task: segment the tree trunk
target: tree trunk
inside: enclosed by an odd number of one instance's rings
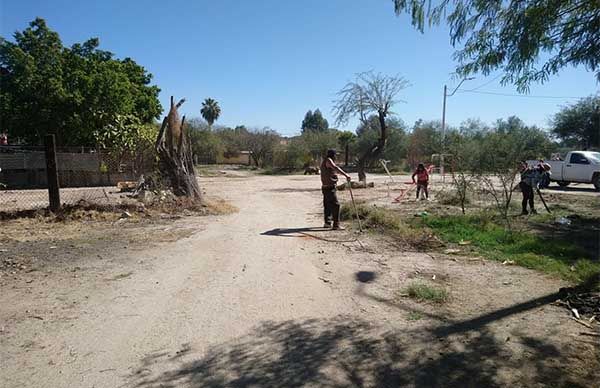
[[[384,148],[387,138],[387,130],[385,121],[386,113],[380,111],[378,115],[380,126],[380,137],[375,145],[372,147],[361,156],[358,161],[358,177],[360,182],[364,182],[366,184],[366,173],[365,170],[367,161],[374,159],[379,156],[382,152]]]
[[[349,153],[349,143],[346,143],[345,146],[345,167],[349,166],[348,165]]]
[[[161,127],[156,143],[156,148],[159,158],[159,167],[161,175],[167,180],[171,189],[176,196],[184,196],[200,200],[201,198],[201,191],[197,180],[193,161],[193,157],[189,139],[184,127],[185,115],[180,121],[178,115],[177,108],[181,106],[185,100],[182,99],[176,106],[174,103],[173,97],[171,97],[171,108]]]

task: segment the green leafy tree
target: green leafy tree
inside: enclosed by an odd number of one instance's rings
[[[462,76],[475,73],[489,74],[499,69],[503,72],[502,84],[514,83],[520,91],[527,91],[531,82],[544,82],[565,67],[580,65],[595,73],[600,82],[600,2],[596,0],[486,0],[393,0],[396,14],[409,14],[415,27],[423,33],[426,24],[438,24],[444,17],[449,26],[452,45],[462,47],[454,54],[458,62],[457,73]]]
[[[333,131],[328,131],[323,132],[313,131],[309,131],[301,135],[301,138],[304,143],[305,147],[311,158],[311,161],[318,161],[325,155],[327,150],[336,148],[338,143],[337,138],[337,131]]]
[[[211,130],[205,121],[200,119],[193,119],[187,122],[187,128],[194,157],[194,161],[196,164],[201,163],[216,163],[219,156],[223,154],[225,148],[222,141],[217,132]]]
[[[275,154],[273,162],[273,167],[278,167],[292,169],[298,169],[310,165],[314,162],[303,138],[299,136],[290,139],[286,145],[280,145],[275,148]]]
[[[519,118],[515,116],[511,116],[505,120],[501,119],[497,120],[495,126],[495,131],[501,134],[506,134],[511,141],[520,145],[521,159],[539,159],[544,158],[549,155],[555,150],[557,145],[550,139],[550,134],[543,130],[534,126],[528,126]]]
[[[328,121],[323,117],[319,109],[317,109],[313,112],[310,110],[306,113],[301,125],[302,133],[311,132],[324,132],[328,131],[329,127]]]
[[[480,175],[481,171],[478,167],[477,159],[478,157],[478,146],[480,142],[476,140],[474,131],[467,132],[451,131],[447,136],[448,140],[448,144],[444,150],[450,154],[450,171],[453,185],[457,199],[463,214],[465,214],[470,192],[476,188],[476,184],[481,180]]]
[[[411,167],[414,168],[419,163],[425,163],[431,160],[431,156],[434,154],[439,154],[442,149],[442,142],[441,123],[438,121],[429,121],[417,120],[408,139],[408,160]]]
[[[202,104],[201,113],[202,117],[208,122],[209,127],[212,127],[213,123],[218,119],[221,113],[221,109],[217,101],[211,98],[206,98]]]
[[[234,128],[220,128],[215,131],[216,134],[219,138],[224,148],[223,153],[225,157],[234,157],[238,155],[242,151],[248,151],[247,141],[249,132],[247,128],[243,125],[239,125]]]
[[[247,149],[251,152],[251,156],[257,167],[262,168],[272,163],[274,152],[279,143],[280,143],[281,137],[277,132],[268,128],[264,128],[261,130],[257,130],[249,131],[246,136],[246,141]]]
[[[349,155],[350,145],[356,141],[356,135],[353,133],[349,131],[343,131],[338,134],[338,142],[340,145],[344,150],[344,162],[345,166],[348,166]]]
[[[58,145],[95,145],[100,139],[95,136],[122,124],[125,117],[127,121],[133,116],[143,124],[151,123],[160,116],[162,108],[158,100],[159,88],[150,84],[153,76],[130,58],[120,60],[114,58],[112,53],[98,49],[99,41],[95,38],[68,48],[63,46],[58,34],[50,30],[43,19],[37,17],[24,31],[14,33],[14,43],[0,37],[0,120],[11,137],[32,144],[41,144],[46,133],[55,133]]]
[[[337,124],[346,124],[351,117],[358,117],[363,124],[371,114],[376,114],[379,121],[379,138],[358,158],[358,176],[360,181],[366,182],[365,168],[368,161],[377,159],[384,149],[387,139],[387,132],[386,119],[391,112],[392,106],[398,102],[397,95],[411,84],[401,76],[389,76],[378,73],[368,72],[356,74],[356,79],[346,84],[338,93],[338,98],[334,103],[334,110]]]
[[[386,146],[380,157],[391,162],[391,167],[400,167],[404,162],[407,156],[407,144],[406,125],[402,120],[394,117],[390,117],[386,119],[387,137]],[[363,123],[361,123],[357,129],[357,138],[353,148],[355,153],[361,154],[369,150],[373,143],[377,141],[380,133],[380,127],[379,120],[377,115],[372,115]],[[371,160],[369,164],[374,165],[378,164],[378,160]]]
[[[137,117],[133,115],[117,115],[112,122],[98,130],[94,135],[98,145],[102,147],[110,150],[110,154],[117,158],[119,164],[128,156],[134,159],[134,168],[139,171],[147,161],[156,161],[156,156],[154,147],[159,131],[158,123],[144,123]]]
[[[464,135],[475,134],[480,134],[489,130],[489,126],[483,122],[479,119],[469,118],[461,123],[459,127],[459,133]]]
[[[600,148],[600,96],[591,96],[577,102],[577,103],[564,107],[553,117],[552,124],[552,130],[553,134],[562,139],[567,145],[574,146],[579,146],[586,149],[591,148]]]

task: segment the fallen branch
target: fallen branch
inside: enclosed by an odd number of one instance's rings
[[[593,326],[585,322],[573,317],[571,317],[571,319],[586,327],[590,329],[593,329]]]
[[[297,232],[300,234],[308,237],[327,242],[338,243],[349,243],[358,241],[357,239],[353,240],[334,240],[321,237],[305,232]]]

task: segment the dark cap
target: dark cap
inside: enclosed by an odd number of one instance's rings
[[[326,156],[329,158],[334,158],[336,155],[336,150],[334,149],[329,149],[328,151],[327,149]]]

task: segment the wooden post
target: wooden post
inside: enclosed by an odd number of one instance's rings
[[[60,195],[58,173],[57,166],[55,137],[52,133],[45,136],[45,152],[46,164],[47,180],[49,196],[49,209],[53,212],[60,210]]]

